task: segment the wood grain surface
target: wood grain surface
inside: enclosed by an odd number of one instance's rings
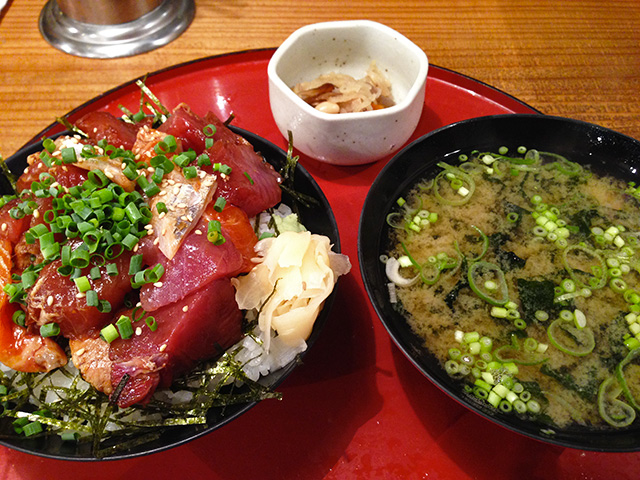
[[[294,30],[306,24],[320,21],[366,18],[384,23],[404,34],[424,49],[431,63],[454,70],[496,87],[520,99],[544,113],[569,117],[600,124],[640,139],[640,3],[636,0],[496,0],[363,1],[315,0],[302,2],[230,0],[197,0],[196,18],[186,32],[170,44],[151,52],[128,58],[101,60],[76,57],[60,52],[44,41],[38,29],[38,18],[45,2],[32,0],[10,0],[0,19],[0,151],[6,158],[59,116],[101,93],[148,72],[189,60],[227,52],[277,46]]]

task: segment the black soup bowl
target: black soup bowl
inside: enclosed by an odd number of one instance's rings
[[[183,444],[207,434],[232,421],[257,404],[254,400],[221,407],[213,407],[208,411],[206,424],[169,427],[163,430],[158,438],[123,450],[117,450],[106,456],[96,457],[93,452],[91,442],[79,443],[65,442],[56,434],[26,438],[16,435],[13,430],[11,418],[0,418],[0,444],[23,452],[53,459],[84,461],[113,460],[131,458],[163,451]],[[304,204],[298,202],[290,195],[283,191],[282,202],[292,207],[297,204],[299,218],[309,231],[329,237],[334,252],[340,252],[340,240],[336,221],[328,201],[319,186],[310,174],[301,165],[296,165],[293,177],[293,190],[315,200]],[[231,126],[232,130],[249,141],[257,152],[279,172],[286,163],[286,153],[279,147],[259,136],[243,129]],[[5,162],[14,175],[19,176],[27,165],[26,160],[29,155],[42,150],[42,142],[38,141],[24,147]],[[274,390],[293,372],[304,352],[279,370],[273,371],[259,380],[262,384]],[[325,302],[307,342],[307,352],[317,339],[329,316],[336,288]],[[0,194],[9,194],[11,187],[4,176],[0,174]],[[106,439],[102,448],[111,448],[115,444]],[[247,392],[249,390],[241,386],[235,393]],[[46,131],[53,129],[56,125],[52,125]]]
[[[396,310],[389,301],[388,282],[380,256],[389,250],[389,231],[385,216],[393,210],[397,198],[403,196],[420,180],[434,177],[440,170],[436,162],[456,162],[459,154],[474,151],[497,151],[502,144],[514,148],[521,145],[566,156],[572,161],[591,166],[594,171],[638,183],[640,166],[640,141],[599,126],[571,119],[532,114],[511,114],[476,118],[449,125],[419,138],[399,152],[382,170],[373,183],[365,201],[359,225],[358,252],[363,280],[370,299],[379,317],[392,339],[410,361],[430,380],[455,400],[480,415],[510,430],[548,443],[585,450],[622,452],[640,450],[640,428],[637,423],[626,429],[591,430],[586,427],[569,427],[555,430],[554,435],[548,432],[548,425],[523,419],[511,413],[504,413],[482,402],[463,390],[462,385],[447,374],[438,361],[428,350],[423,339],[414,332],[403,315]]]

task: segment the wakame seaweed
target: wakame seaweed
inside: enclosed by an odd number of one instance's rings
[[[518,278],[516,282],[521,306],[524,314],[525,321],[531,321],[535,320],[535,311],[555,312],[558,308],[554,302],[555,294],[555,284],[550,280],[533,280]]]
[[[498,263],[501,269],[506,272],[515,269],[523,269],[526,263],[526,259],[521,258],[513,252],[503,248],[504,244],[510,239],[509,235],[503,232],[499,232],[489,235],[489,245],[496,257]]]
[[[546,364],[542,364],[540,368],[540,372],[554,379],[568,389],[573,391],[586,400],[591,402],[595,402],[597,396],[599,384],[601,383],[601,380],[592,376],[584,386],[577,383],[573,375],[570,374],[566,366],[555,369]]]

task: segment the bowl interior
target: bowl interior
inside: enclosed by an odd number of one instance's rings
[[[250,402],[209,410],[206,425],[180,426],[166,429],[159,438],[100,459],[93,455],[90,443],[76,444],[62,441],[57,434],[30,439],[16,436],[13,432],[10,419],[6,418],[0,420],[0,444],[23,452],[56,459],[92,461],[130,458],[162,451],[182,444],[206,434],[228,423],[253,407],[257,402]],[[317,204],[310,206],[298,204],[300,218],[303,224],[312,232],[328,236],[336,252],[340,252],[340,242],[337,225],[329,203],[318,185],[309,173],[299,164],[296,168],[294,187],[296,191],[310,196],[316,200]],[[270,142],[254,134],[238,128],[230,127],[237,133],[245,137],[262,156],[277,170],[282,168],[286,160],[286,155],[284,151]],[[12,172],[19,175],[25,167],[28,155],[43,150],[39,142],[24,148],[8,159],[7,163]],[[294,369],[298,362],[294,360],[281,369],[261,378],[260,382],[275,389]],[[308,350],[314,343],[327,320],[333,301],[334,293],[327,300],[317,319],[310,337],[307,341]],[[10,193],[10,187],[3,174],[0,178],[0,194]],[[283,191],[282,201],[292,207],[296,201]]]
[[[579,121],[539,115],[501,115],[468,120],[448,126],[424,136],[403,149],[388,163],[375,180],[365,200],[359,227],[358,253],[364,283],[371,301],[382,322],[395,343],[419,370],[452,398],[479,414],[509,429],[546,442],[581,449],[603,451],[640,451],[640,427],[636,425],[627,429],[598,431],[571,427],[551,435],[544,432],[546,426],[523,420],[513,415],[505,414],[476,400],[474,396],[464,392],[460,385],[449,377],[434,356],[425,348],[423,339],[414,333],[404,317],[391,306],[386,287],[387,279],[379,256],[388,250],[388,228],[385,215],[392,210],[397,198],[405,194],[419,180],[428,176],[435,171],[437,162],[475,149],[494,150],[503,145],[513,148],[522,145],[530,148],[562,154],[579,163],[591,165],[594,170],[637,182],[640,165],[640,142],[631,138],[604,128]]]
[[[402,104],[414,86],[423,81],[426,76],[426,56],[422,50],[405,37],[386,26],[370,21],[347,21],[313,24],[302,28],[294,33],[282,44],[273,56],[274,71],[288,89],[300,82],[312,80],[323,74],[338,72],[348,74],[356,78],[364,77],[371,62],[375,61],[381,71],[391,82],[394,100],[397,105]]]

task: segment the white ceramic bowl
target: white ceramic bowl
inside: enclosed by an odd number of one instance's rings
[[[269,91],[270,106],[277,126],[284,137],[291,131],[295,148],[312,158],[332,164],[355,165],[376,161],[400,149],[415,130],[423,108],[429,60],[423,50],[401,34],[382,24],[365,20],[312,23],[296,31],[277,49],[268,65]],[[322,74],[337,72],[348,74],[356,78],[364,77],[370,64],[373,60],[390,82],[395,105],[379,110],[353,113],[331,114],[318,111],[293,93],[292,87],[300,82],[313,80]]]

